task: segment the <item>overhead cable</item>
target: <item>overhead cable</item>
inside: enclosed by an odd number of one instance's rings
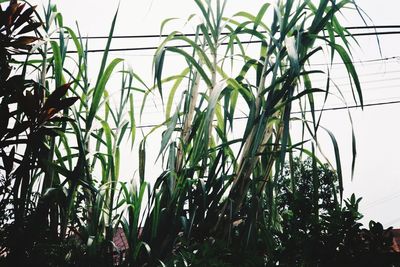
[[[363,106],[359,105],[355,105],[343,106],[324,108],[320,109],[315,109],[314,112],[331,111],[345,110],[349,109],[362,108],[380,106],[384,106],[391,105],[400,104],[400,100],[394,100],[392,101],[380,102],[364,104]],[[160,126],[160,124],[149,124],[147,125],[140,125],[136,126],[137,129],[150,128]],[[295,114],[308,113],[312,112],[311,110],[308,110],[304,111],[295,111],[291,112],[291,114]],[[241,120],[248,119],[248,116],[240,116],[242,117],[238,117],[232,118],[235,120]]]

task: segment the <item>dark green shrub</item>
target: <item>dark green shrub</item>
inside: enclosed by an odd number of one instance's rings
[[[279,244],[277,252],[274,256],[274,262],[279,262],[279,266],[391,266],[396,263],[400,262],[400,256],[392,251],[393,237],[390,229],[384,229],[380,223],[370,222],[369,229],[363,229],[360,220],[362,216],[358,209],[361,198],[357,199],[354,194],[342,204],[338,197],[338,180],[336,174],[326,166],[313,166],[313,161],[309,159],[303,162],[295,159],[292,173],[287,172],[286,176],[293,175],[296,182],[294,186],[287,183],[288,179],[282,176],[277,182],[278,191],[277,196],[279,209],[282,216],[282,230],[276,233]]]
[[[48,157],[49,151],[48,139],[58,135],[58,131],[62,131],[60,123],[65,122],[68,118],[59,118],[56,114],[72,105],[79,98],[75,97],[64,98],[71,84],[66,84],[57,88],[51,94],[49,89],[43,84],[27,78],[26,73],[28,62],[29,52],[40,38],[39,28],[42,24],[34,20],[34,7],[11,1],[5,10],[0,9],[0,60],[1,64],[0,87],[0,156],[2,161],[0,169],[0,252],[2,256],[7,256],[9,261],[16,265],[22,266],[36,257],[34,252],[41,241],[51,242],[57,238],[57,225],[49,222],[48,211],[65,203],[65,196],[60,188],[48,191],[51,185],[43,186],[41,194],[35,191],[35,184],[39,175],[47,170],[45,161]],[[14,54],[27,54],[26,62],[20,65],[11,63]],[[20,67],[14,71],[13,67]]]

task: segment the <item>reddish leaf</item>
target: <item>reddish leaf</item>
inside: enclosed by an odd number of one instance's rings
[[[79,98],[77,97],[69,97],[71,98],[66,98],[64,99],[51,101],[51,103],[46,102],[46,103],[45,107],[42,112],[39,119],[40,123],[47,121],[60,111],[69,107],[75,103]]]
[[[42,111],[38,119],[38,123],[41,124],[45,123],[46,122],[50,119],[56,114],[57,114],[59,110],[55,108],[49,107],[49,108],[42,110]]]
[[[29,49],[30,47],[29,45],[36,41],[40,39],[41,38],[30,36],[23,36],[16,39],[16,40],[10,43],[11,46],[15,48],[25,49]]]
[[[40,22],[33,22],[35,23],[31,23],[23,27],[18,33],[19,34],[24,34],[35,30],[41,26],[42,26],[42,23]]]
[[[59,87],[51,94],[49,96],[43,108],[46,109],[50,107],[57,107],[57,103],[60,99],[66,95],[67,91],[70,87],[72,83],[67,83]]]
[[[13,21],[14,23],[17,18],[18,18],[22,11],[25,7],[25,3],[23,4],[18,4],[18,6],[14,14],[13,15]]]
[[[72,83],[67,83],[59,87],[55,90],[54,91],[51,95],[52,96],[59,99],[66,95],[67,91],[70,87]]]
[[[70,97],[68,98],[67,98],[60,100],[58,107],[61,110],[65,109],[73,105],[79,98],[80,97]]]
[[[28,21],[36,8],[36,6],[32,6],[24,11],[18,18],[14,25],[14,30],[18,28],[23,24]]]
[[[6,27],[8,28],[8,32],[11,27],[13,23],[14,19],[14,14],[15,14],[17,10],[19,5],[16,3],[14,3],[10,2],[10,4],[6,10],[7,22]]]

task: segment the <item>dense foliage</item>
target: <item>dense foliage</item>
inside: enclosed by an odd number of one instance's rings
[[[325,165],[314,167],[311,159],[304,161],[296,159],[290,169],[286,168],[287,172],[277,180],[278,193],[276,195],[282,228],[271,232],[266,236],[261,232],[257,235],[256,246],[249,249],[243,249],[241,232],[244,228],[239,224],[235,226],[235,236],[231,246],[227,247],[224,241],[211,239],[195,243],[190,246],[181,245],[177,254],[170,260],[177,266],[400,266],[400,255],[393,250],[393,235],[390,228],[385,230],[381,224],[371,221],[369,225],[369,229],[363,228],[359,221],[362,217],[358,210],[360,200],[353,195],[345,201],[343,207],[338,199],[337,187],[338,187],[337,175]],[[296,180],[296,184],[290,185],[288,175],[293,175]],[[319,183],[319,187],[315,187],[315,180]]]
[[[42,20],[32,6],[11,1],[0,10],[0,51],[1,63],[0,92],[0,151],[1,161],[0,206],[0,263],[9,266],[263,266],[364,266],[366,261],[374,266],[391,266],[399,260],[391,248],[391,229],[384,229],[380,223],[371,222],[368,230],[361,227],[358,206],[360,200],[353,197],[342,202],[343,185],[338,144],[334,136],[320,125],[321,114],[315,111],[316,105],[325,103],[332,90],[329,85],[330,69],[325,72],[310,63],[316,55],[324,51],[343,62],[353,86],[354,100],[362,105],[363,101],[359,79],[351,60],[351,35],[341,24],[337,15],[344,7],[357,7],[353,1],[278,1],[274,9],[266,2],[256,16],[242,11],[229,18],[223,16],[227,1],[195,1],[202,19],[193,37],[177,32],[170,33],[156,50],[154,58],[154,84],[149,86],[130,68],[123,66],[118,74],[121,78],[120,86],[112,87],[107,84],[123,59],[108,60],[117,14],[114,18],[97,76],[93,82],[89,76],[87,44],[79,33],[64,25],[62,15],[49,2]],[[133,146],[136,139],[135,97],[139,94],[144,98],[140,113],[145,109],[147,99],[157,91],[165,105],[165,121],[146,132],[139,145],[138,158],[129,159],[139,163],[138,178],[128,181],[121,174],[121,148],[127,141]],[[146,159],[147,139],[163,129],[159,157],[163,170],[155,180],[146,173]],[[329,133],[335,152],[336,171],[331,165],[323,165],[314,150],[321,147],[316,136],[321,129]],[[187,65],[178,75],[163,77],[169,62],[166,53],[177,53]],[[327,78],[326,88],[314,88],[312,80],[318,75]],[[290,124],[298,123],[304,131],[301,137],[291,135]],[[259,52],[256,56],[245,49],[249,39],[255,42]],[[127,243],[120,248],[114,238],[122,233]],[[237,120],[240,105],[246,116],[242,125]],[[295,159],[298,154],[311,156],[308,160]],[[67,53],[71,45],[76,50],[75,57]],[[299,117],[292,114],[294,107],[299,108]],[[184,46],[169,45],[180,41]]]
[[[282,216],[282,232],[277,233],[279,244],[276,260],[282,266],[300,266],[304,264],[310,266],[391,266],[391,264],[400,263],[400,257],[393,252],[393,236],[391,232],[391,228],[384,230],[381,224],[371,221],[368,229],[364,229],[359,221],[362,217],[357,208],[362,198],[356,198],[354,194],[342,204],[338,199],[338,183],[336,174],[326,166],[318,167],[313,166],[313,161],[309,159],[305,162],[295,161],[293,174],[296,178],[296,183],[293,187],[287,183],[287,179],[283,179],[278,182],[281,189],[277,195]]]
[[[55,116],[59,111],[67,109],[79,98],[75,97],[65,98],[64,97],[70,85],[66,84],[59,87],[50,94],[49,90],[44,81],[36,81],[26,78],[27,62],[23,63],[20,70],[13,72],[11,63],[13,54],[25,53],[31,49],[39,39],[38,32],[41,23],[36,22],[31,18],[35,7],[26,7],[26,4],[20,4],[11,0],[6,10],[1,10],[0,41],[1,72],[0,89],[1,102],[0,107],[1,113],[0,136],[0,152],[2,160],[2,174],[0,188],[0,204],[1,242],[0,246],[8,255],[12,262],[17,262],[26,260],[31,261],[37,256],[34,252],[38,242],[51,242],[51,236],[45,232],[52,231],[58,231],[58,223],[47,219],[48,210],[57,208],[56,195],[57,189],[52,189],[51,177],[45,177],[41,192],[35,191],[35,183],[47,168],[46,163],[50,153],[48,146],[49,140],[65,129],[61,124],[67,122],[66,118]]]

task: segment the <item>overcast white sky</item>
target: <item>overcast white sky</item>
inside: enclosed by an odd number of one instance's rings
[[[400,200],[400,161],[399,157],[400,145],[399,139],[400,133],[400,105],[368,107],[364,111],[358,110],[351,110],[357,138],[358,154],[355,176],[352,183],[350,177],[351,151],[351,136],[349,119],[346,111],[336,111],[326,112],[323,118],[323,125],[333,131],[339,142],[345,175],[345,188],[347,196],[354,192],[358,196],[362,196],[361,210],[366,217],[364,223],[371,219],[383,222],[386,226],[393,225],[400,228],[400,213],[398,207]],[[158,34],[161,22],[167,18],[176,17],[184,19],[173,23],[170,29],[183,24],[184,20],[191,14],[196,12],[194,1],[184,0],[121,0],[117,26],[115,35]],[[78,20],[83,35],[107,35],[110,25],[119,1],[77,0],[63,0],[56,1],[58,8],[63,14],[65,24],[73,27]],[[357,64],[364,90],[365,103],[373,103],[400,99],[400,60],[390,60],[386,62]],[[398,0],[359,0],[358,3],[371,18],[375,25],[387,25],[391,24],[400,25],[400,19],[398,12],[400,5]],[[111,56],[126,58],[132,66],[144,79],[151,81],[151,56],[154,51],[139,51],[137,52],[116,53]],[[354,46],[354,61],[380,58],[376,40],[372,37],[359,37],[360,47]],[[256,13],[264,1],[256,0],[229,0],[226,15],[228,16],[242,10]],[[382,36],[380,40],[383,57],[400,56],[400,35]],[[125,47],[156,46],[159,42],[158,38],[146,41],[119,41],[114,43],[113,47]],[[362,21],[354,14],[349,13],[343,21],[344,26],[362,26]],[[142,123],[146,124],[163,119],[154,108],[153,113],[149,113]],[[91,41],[90,48],[102,48],[103,44],[98,41]],[[131,156],[126,152],[126,161],[136,161],[136,150]],[[343,66],[338,66],[336,77],[343,76]],[[43,0],[32,1],[40,5],[48,3]],[[128,174],[134,172],[127,165],[125,170]],[[345,84],[346,80],[338,78],[337,83]],[[323,140],[329,148],[328,139],[323,136]],[[340,105],[337,101],[333,101],[331,106]],[[93,55],[93,62],[97,62],[97,57]],[[96,71],[96,63],[90,65]]]

